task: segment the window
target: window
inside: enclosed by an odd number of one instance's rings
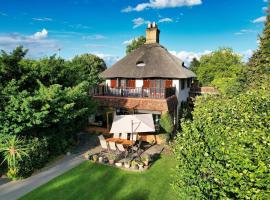
[[[185,88],[185,79],[181,79],[181,89],[184,90]]]
[[[190,78],[188,79],[187,80],[187,87],[190,88],[191,87],[191,83],[192,79]]]
[[[127,86],[127,80],[125,79],[120,79],[120,87],[122,88],[126,88]]]

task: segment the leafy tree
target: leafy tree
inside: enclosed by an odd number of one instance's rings
[[[146,41],[146,38],[144,36],[140,36],[140,37],[133,39],[131,43],[127,45],[126,50],[126,54],[130,54],[129,53],[143,45]]]
[[[189,69],[195,73],[196,74],[198,69],[200,65],[200,61],[196,58],[193,58],[192,62],[190,64]]]
[[[270,4],[269,4],[267,12],[267,21],[266,21],[264,30],[262,34],[259,39],[260,39],[259,48],[255,51],[253,55],[250,59],[248,63],[249,68],[248,66],[246,73],[247,83],[249,87],[262,87],[269,88],[270,84]]]
[[[97,106],[95,101],[88,94],[90,84],[94,85],[99,83],[98,73],[106,67],[104,61],[91,55],[85,55],[76,57],[72,62],[53,56],[39,60],[25,59],[24,57],[27,51],[19,47],[9,54],[3,51],[0,57],[0,134],[6,136],[15,135],[28,143],[36,144],[36,152],[29,151],[31,158],[20,161],[18,169],[9,172],[13,176],[27,176],[31,174],[35,168],[41,167],[49,158],[64,153],[71,145],[75,144],[76,136],[76,132],[82,128],[86,123],[89,115],[95,112]],[[38,142],[35,138],[46,141],[48,145],[44,146]],[[4,140],[4,145],[8,145],[7,140]],[[47,151],[49,156],[40,156],[40,154],[46,155]],[[0,159],[3,160],[3,154],[1,154]]]
[[[182,132],[178,134],[177,138],[173,147],[178,162],[177,171],[177,180],[174,184],[174,187],[181,196],[189,196],[195,199],[270,199],[270,162],[269,158],[270,146],[270,93],[265,89],[260,90],[252,90],[229,98],[225,96],[210,96],[197,98],[193,115],[193,121],[187,121],[182,124]]]
[[[238,91],[238,86],[240,85],[237,81],[238,74],[240,74],[244,68],[244,64],[241,60],[241,56],[233,52],[233,50],[229,48],[222,48],[216,51],[215,51],[210,54],[202,56],[200,60],[200,65],[196,71],[198,79],[203,86],[215,86],[222,90],[221,92],[230,94],[231,92]],[[230,90],[232,85],[235,88],[232,90]]]
[[[79,83],[79,82],[86,81],[91,85],[94,86],[98,85],[101,81],[99,74],[107,68],[105,62],[100,58],[94,55],[90,54],[85,54],[78,56],[74,57],[72,61],[71,62],[71,66],[74,71],[77,71],[77,76],[75,80]]]
[[[28,156],[27,151],[29,147],[23,145],[23,140],[19,139],[18,137],[14,135],[15,136],[6,137],[2,142],[0,145],[0,153],[4,154],[3,155],[4,160],[1,162],[7,162],[8,166],[8,174],[10,178],[15,178],[18,172],[18,170],[17,166],[19,161],[23,159],[21,158],[24,156]]]

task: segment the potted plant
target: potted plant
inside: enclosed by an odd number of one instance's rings
[[[116,155],[112,153],[111,153],[107,155],[109,162],[110,165],[113,165],[116,159]]]
[[[137,165],[138,163],[139,170],[143,170],[144,163],[142,162],[138,162]]]
[[[130,160],[126,160],[124,163],[124,167],[128,169],[130,168]]]
[[[93,156],[92,158],[93,162],[97,162],[98,158],[98,156],[97,155],[93,155]]]
[[[150,156],[147,154],[142,157],[142,161],[146,167],[147,165],[148,167],[150,160]]]
[[[99,163],[103,163],[103,157],[101,156],[99,156],[98,161],[99,159]]]
[[[131,168],[134,169],[138,169],[138,166],[137,161],[133,160],[131,162]]]

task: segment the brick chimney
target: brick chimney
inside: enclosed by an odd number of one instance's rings
[[[145,44],[148,44],[159,43],[159,38],[160,30],[158,28],[156,23],[154,21],[153,23],[149,23],[147,28],[146,31],[146,40]]]

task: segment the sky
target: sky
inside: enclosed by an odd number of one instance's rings
[[[39,58],[57,54],[67,59],[71,59],[78,54],[91,53],[99,56],[105,60],[109,67],[124,56],[126,46],[132,39],[145,34],[147,23],[156,21],[160,30],[160,43],[167,48],[170,52],[183,60],[188,64],[194,57],[198,58],[202,55],[223,47],[230,47],[247,59],[258,46],[258,35],[262,32],[264,25],[267,0],[64,0],[46,0],[42,1],[30,0],[0,0],[0,48],[9,52],[18,45],[22,45],[29,50],[28,57]]]

